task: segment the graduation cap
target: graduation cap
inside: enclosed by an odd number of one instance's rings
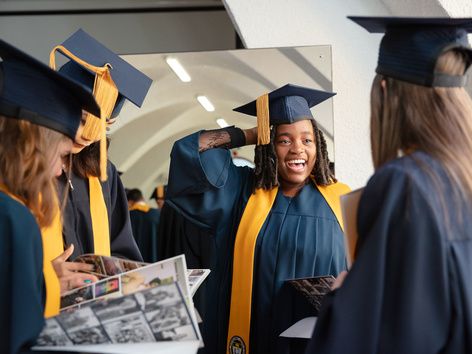
[[[165,197],[167,193],[167,185],[158,185],[154,190],[150,197],[150,199],[155,199],[156,201],[159,199],[165,199]]]
[[[118,116],[126,98],[140,108],[151,85],[152,80],[81,29],[80,29],[60,45],[55,47],[50,53],[50,66],[55,68],[55,51],[60,52],[71,60],[58,70],[75,80],[92,88],[97,101],[101,108],[101,115],[97,117],[92,115],[87,116],[83,134],[84,138],[91,140],[101,139],[100,150],[101,179],[106,180],[106,120]]]
[[[271,92],[261,96],[256,100],[239,107],[232,109],[235,111],[253,116],[257,116],[258,132],[258,145],[266,145],[270,143],[270,125],[291,124],[301,120],[314,119],[312,114],[310,108],[328,99],[336,94],[336,93],[322,91],[291,84],[288,84]]]
[[[60,132],[74,139],[82,117],[82,110],[95,114],[99,114],[100,110],[90,90],[85,87],[54,71],[39,61],[4,41],[0,39],[0,113],[6,117],[25,120]]]
[[[469,57],[466,70],[472,61],[472,51],[466,35],[472,31],[472,18],[432,18],[400,17],[363,17],[352,16],[347,17],[371,33],[385,33],[380,45],[377,69],[376,73],[414,84],[430,87],[463,87],[466,83],[466,75],[457,76],[436,72],[435,68],[438,57],[446,51],[454,49],[463,52]]]

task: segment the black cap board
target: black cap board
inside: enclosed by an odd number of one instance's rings
[[[31,122],[60,132],[74,139],[82,117],[82,109],[90,113],[100,115],[100,110],[91,91],[84,86],[51,69],[41,62],[4,41],[0,39],[0,114],[12,118],[27,120]]]

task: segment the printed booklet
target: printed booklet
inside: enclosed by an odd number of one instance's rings
[[[48,347],[105,344],[140,343],[166,341],[174,341],[201,340],[192,300],[192,296],[208,274],[210,270],[187,270],[185,257],[181,255],[151,264],[130,261],[114,257],[84,255],[74,260],[95,265],[92,273],[98,277],[99,281],[68,292],[61,297],[61,314],[46,320],[46,324],[38,339],[36,349]]]

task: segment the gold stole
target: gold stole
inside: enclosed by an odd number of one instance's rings
[[[278,187],[269,190],[257,189],[255,193],[251,195],[244,211],[237,231],[234,248],[232,281],[230,315],[227,342],[227,353],[232,354],[232,348],[239,350],[245,348],[245,354],[249,353],[250,324],[251,320],[252,288],[255,246],[258,235],[271,209],[277,195]],[[340,203],[340,196],[350,191],[349,187],[339,182],[326,186],[316,186],[334,213],[342,229],[343,228]]]
[[[94,254],[107,256],[111,256],[110,243],[110,233],[108,217],[108,212],[106,206],[100,181],[98,177],[88,177],[89,185],[90,209],[94,243]]]
[[[146,204],[139,203],[135,203],[134,205],[129,208],[129,211],[137,210],[141,211],[145,213],[149,212],[150,208],[150,206]]]
[[[62,229],[61,216],[58,205],[58,202],[56,198],[54,207],[56,211],[53,222],[50,226],[41,229],[43,250],[43,270],[46,292],[46,297],[44,315],[46,318],[58,315],[60,310],[60,283],[51,261],[63,253],[64,249],[62,234]]]
[[[64,249],[64,242],[62,236],[62,229],[61,216],[58,205],[57,199],[55,207],[57,210],[56,215],[51,226],[42,229],[43,257],[43,270],[46,288],[46,302],[44,314],[46,318],[59,314],[60,308],[60,283],[56,273],[52,265],[53,260],[63,253]],[[90,213],[91,213],[92,227],[94,239],[94,253],[102,255],[110,256],[110,247],[108,221],[108,215],[103,196],[101,185],[97,177],[89,177]]]

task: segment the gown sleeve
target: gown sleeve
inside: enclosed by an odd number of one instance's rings
[[[230,215],[235,207],[237,207],[242,196],[247,194],[250,187],[252,170],[246,167],[236,167],[232,162],[230,153],[227,149],[219,148],[210,149],[202,153],[199,152],[199,139],[200,131],[180,140],[175,143],[171,153],[171,162],[169,176],[168,192],[167,196],[184,216],[203,227],[215,228],[218,224],[222,226],[224,222],[230,219]]]
[[[4,283],[0,291],[0,341],[3,353],[16,353],[33,345],[44,324],[43,314],[44,308],[42,262],[42,248],[40,231],[32,214],[23,206],[15,202],[6,206],[2,203],[0,209],[0,270]]]
[[[450,322],[449,307],[447,259],[446,250],[440,231],[442,226],[433,208],[418,185],[407,173],[395,166],[382,170],[373,177],[365,189],[359,208],[358,219],[359,242],[358,255],[342,287],[327,296],[324,303],[307,352],[312,353],[439,353],[447,340],[448,326]]]
[[[113,256],[118,256],[137,261],[142,261],[142,258],[135,240],[133,236],[127,202],[126,194],[120,178],[115,166],[111,162],[109,165],[108,172],[110,196],[110,208],[109,212],[111,252]]]

